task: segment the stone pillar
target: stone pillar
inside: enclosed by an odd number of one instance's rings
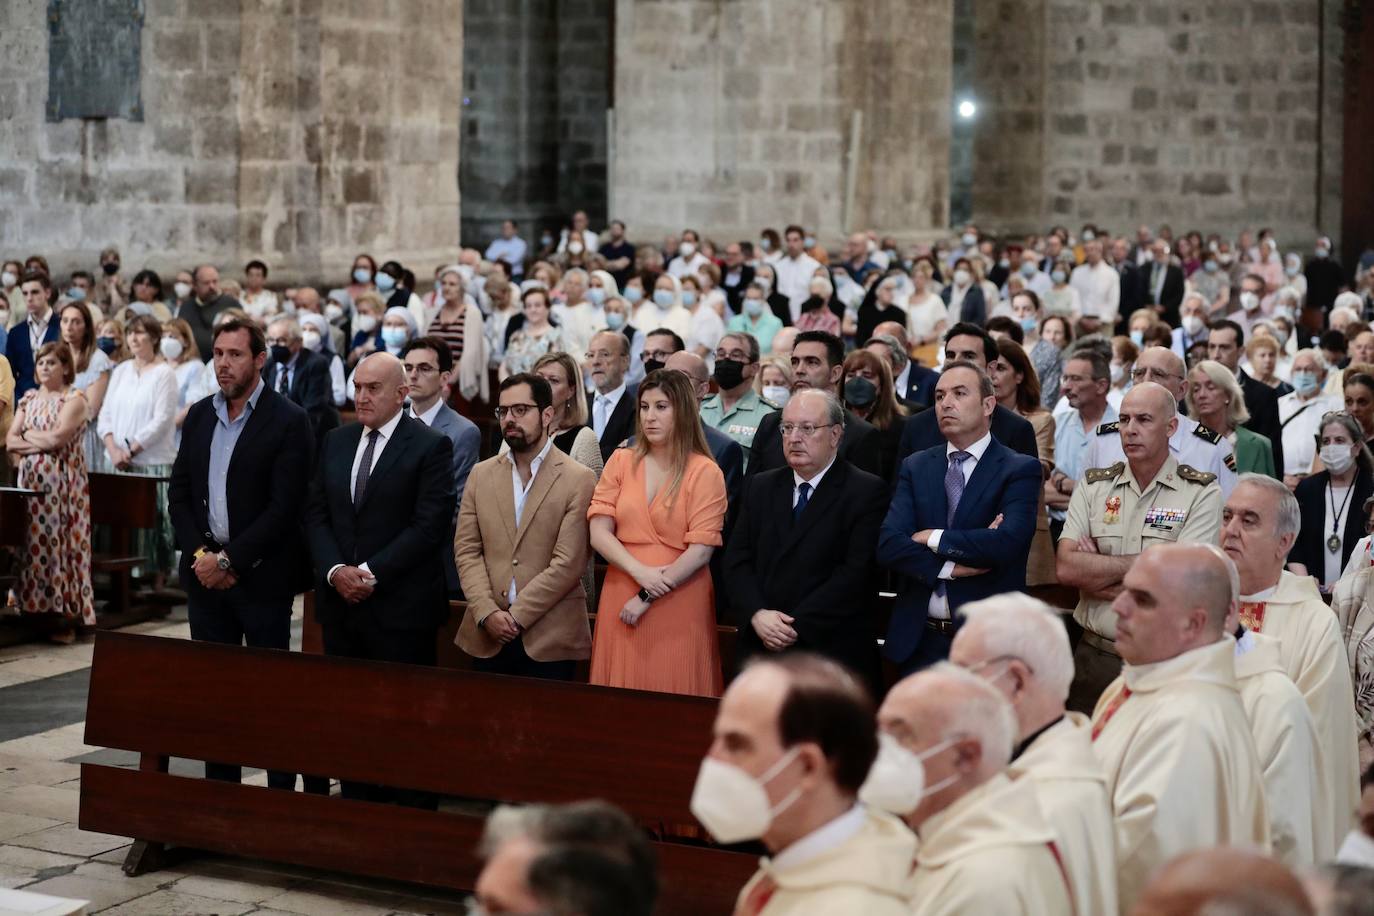
[[[753,238],[761,228],[800,221],[831,245],[850,229],[872,228],[908,236],[928,232],[947,223],[951,0],[761,0],[724,4],[711,0],[616,0],[615,142],[611,167],[611,214],[626,219],[633,237],[647,240],[690,226],[725,238]],[[853,213],[845,213],[850,168],[854,171]],[[861,115],[857,146],[850,150],[855,112]]]
[[[260,256],[270,264],[273,282],[342,283],[356,251],[414,264],[418,275],[455,254],[458,241],[458,118],[461,65],[461,0],[397,0],[385,17],[365,5],[344,6],[311,0],[162,0],[145,3],[141,77],[144,120],[46,120],[47,40],[45,0],[15,0],[0,5],[0,29],[7,37],[7,54],[0,58],[0,182],[8,212],[0,224],[0,250],[46,254],[59,276],[79,267],[94,269],[98,250],[112,242],[121,248],[127,269],[147,265],[167,275],[206,260],[237,277],[247,259]]]

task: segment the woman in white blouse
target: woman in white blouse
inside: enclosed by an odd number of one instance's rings
[[[178,386],[175,372],[159,352],[162,335],[161,324],[151,315],[134,315],[125,330],[125,341],[133,357],[118,365],[113,371],[98,422],[98,430],[105,449],[107,465],[99,470],[146,475],[164,478],[157,486],[159,528],[152,530],[136,530],[134,549],[148,561],[141,574],[153,574],[160,589],[172,566],[173,540],[167,505],[167,483],[176,454],[175,423],[178,406]]]

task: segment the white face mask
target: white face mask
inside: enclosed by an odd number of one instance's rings
[[[357,322],[358,330],[366,334],[370,334],[376,330],[377,324],[377,317],[368,314],[358,315]]]
[[[799,745],[793,747],[756,779],[740,768],[711,757],[703,759],[690,804],[690,810],[718,843],[731,844],[759,838],[767,831],[776,816],[786,810],[802,794],[799,786],[775,806],[770,804],[765,786],[795,758],[800,749]]]
[[[0,285],[6,288],[11,288],[17,283],[18,279],[14,272],[6,271],[0,274]]]
[[[1240,299],[1240,304],[1243,310],[1247,312],[1253,311],[1259,308],[1260,300],[1258,296],[1252,292],[1241,292]]]
[[[1350,468],[1355,459],[1350,446],[1342,444],[1332,444],[1321,447],[1320,456],[1323,463],[1328,470],[1337,475],[1342,474]]]
[[[303,331],[302,336],[302,345],[313,352],[319,352],[322,346],[322,338],[319,332],[312,329]]]
[[[901,816],[909,814],[917,808],[923,799],[956,782],[961,776],[957,773],[929,787],[925,785],[924,761],[952,746],[955,739],[945,739],[920,754],[908,750],[890,734],[880,731],[878,754],[858,794],[859,800],[871,807]]]
[[[790,398],[790,390],[788,387],[779,385],[769,385],[762,388],[763,397],[774,403],[780,408],[784,407]]]
[[[685,241],[680,244],[678,252],[680,257],[686,260],[690,260],[695,253],[695,246],[690,242]]]
[[[1200,333],[1203,328],[1203,320],[1198,316],[1194,314],[1190,314],[1182,317],[1182,326],[1186,333],[1191,337],[1195,337]]]
[[[162,337],[160,343],[160,351],[163,357],[174,362],[183,354],[184,346],[179,338],[171,337]]]
[[[584,247],[582,243],[574,241],[567,245],[567,250],[570,255],[579,255],[583,253]]]
[[[329,302],[326,306],[324,312],[326,319],[332,323],[337,322],[344,317],[344,311],[341,306],[333,302]]]
[[[189,297],[192,291],[191,284],[180,282],[173,285],[174,292],[177,299],[185,299]]]
[[[1113,384],[1119,383],[1124,376],[1125,369],[1121,364],[1113,363],[1110,366],[1110,378]]]
[[[971,279],[971,275],[968,271],[960,269],[953,272],[953,277],[954,283],[960,287],[967,286]]]

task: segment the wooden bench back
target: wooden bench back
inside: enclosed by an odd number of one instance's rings
[[[157,492],[158,478],[127,474],[91,473],[89,477],[91,512],[91,523],[108,525],[120,528],[156,528],[159,522],[157,507]]]

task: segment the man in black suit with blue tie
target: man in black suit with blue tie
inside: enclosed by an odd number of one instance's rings
[[[228,319],[215,330],[211,348],[219,391],[189,407],[169,487],[169,511],[181,553],[180,580],[186,591],[192,640],[289,650],[292,606],[296,594],[309,586],[309,558],[300,521],[312,465],[314,437],[303,409],[272,390],[259,376],[267,354],[263,331],[250,321]],[[207,762],[206,777],[238,782],[241,774],[239,766]],[[268,772],[269,787],[293,789],[295,774]]]
[[[1026,564],[1035,527],[1041,484],[1040,462],[1004,446],[991,434],[991,417],[997,404],[991,380],[980,367],[966,360],[947,363],[937,385],[933,410],[945,442],[905,458],[899,470],[896,491],[879,534],[877,562],[908,578],[894,609],[883,652],[905,675],[946,658],[958,623],[955,611],[964,603],[1024,588]]]

